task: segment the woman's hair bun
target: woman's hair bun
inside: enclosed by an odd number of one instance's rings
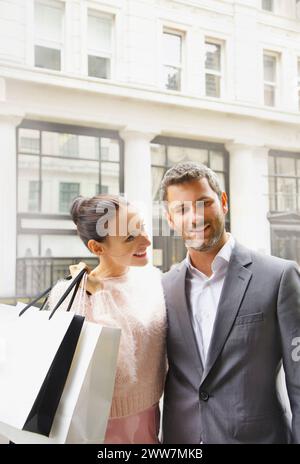
[[[85,200],[86,199],[82,196],[77,196],[73,201],[70,208],[70,213],[73,221],[77,226],[79,215],[80,217],[81,212],[80,210]]]

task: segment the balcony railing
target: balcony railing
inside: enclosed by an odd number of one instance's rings
[[[82,261],[86,262],[90,267],[94,267],[98,264],[98,260],[95,258],[86,258],[82,257],[70,258],[36,258],[31,257],[27,258],[17,258],[16,281],[16,296],[22,299],[30,299],[52,285],[58,280],[68,275],[69,273],[69,266]]]

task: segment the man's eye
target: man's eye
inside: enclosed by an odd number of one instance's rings
[[[126,242],[129,242],[135,239],[135,236],[131,235],[129,235],[126,240]]]

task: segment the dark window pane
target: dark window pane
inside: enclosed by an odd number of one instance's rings
[[[120,193],[119,178],[119,164],[115,163],[102,162],[101,165],[101,183],[102,181],[101,190],[102,192],[102,186],[106,186],[107,187],[107,191],[102,193],[117,194],[122,193],[121,191]]]
[[[64,213],[69,213],[70,207],[72,200],[78,196],[80,192],[80,183],[62,182],[60,183],[59,198],[59,212]]]
[[[91,77],[95,77],[99,78],[108,79],[110,78],[110,61],[108,58],[104,58],[96,56],[89,55],[88,58],[88,75]]]
[[[296,175],[296,167],[295,160],[294,158],[282,157],[277,157],[276,164],[277,165],[276,169],[276,173],[281,175],[294,176]]]
[[[38,154],[39,154],[40,134],[41,133],[37,130],[25,129],[20,129],[19,132],[19,152],[23,153]]]
[[[60,71],[61,69],[61,51],[59,50],[46,47],[39,46],[35,46],[35,66],[37,67],[55,70]]]
[[[267,106],[274,107],[275,105],[275,88],[274,86],[266,85],[264,87],[264,104]]]
[[[164,79],[165,87],[170,90],[175,90],[179,91],[181,88],[181,76],[180,69],[173,67],[169,66],[165,66],[164,69]]]
[[[212,74],[206,74],[206,96],[215,97],[217,98],[220,97],[220,84],[221,80],[220,77]]]
[[[77,158],[95,159],[99,159],[99,138],[95,137],[72,134],[65,133],[49,132],[43,131],[42,136],[42,151],[43,155],[52,156],[57,156]]]
[[[99,161],[90,161],[83,159],[79,160],[71,159],[56,158],[43,156],[42,161],[42,183],[43,187],[42,192],[42,212],[46,214],[57,214],[63,212],[69,212],[70,202],[67,209],[66,205],[60,209],[59,192],[59,184],[70,183],[81,184],[80,193],[84,196],[93,196],[95,193],[95,185],[99,180]]]
[[[119,146],[119,142],[116,140],[111,139],[107,138],[101,138],[101,160],[104,161],[110,161],[119,162],[120,154]]]
[[[292,211],[296,210],[296,179],[282,178],[277,178],[277,185],[278,211]]]
[[[206,43],[205,45],[206,53],[205,64],[205,68],[208,69],[218,71],[222,70],[221,69],[221,45],[212,43]]]
[[[262,0],[262,9],[264,9],[264,10],[272,12],[273,10],[273,0]]]
[[[182,162],[186,162],[190,161],[204,164],[208,165],[208,150],[205,149],[185,147],[181,147],[169,146],[168,149],[168,161],[169,165],[173,165]]]
[[[19,155],[18,160],[18,213],[24,213],[32,211],[37,211],[36,206],[35,200],[33,200],[33,194],[34,184],[36,189],[39,184],[39,156],[23,155]]]
[[[40,185],[39,181],[30,181],[29,184],[29,196],[28,207],[28,211],[33,212],[38,212],[39,208],[39,189]]]
[[[155,144],[151,144],[151,159],[152,165],[158,165],[165,166],[166,162],[166,150],[164,145]]]
[[[212,170],[219,171],[223,171],[225,170],[224,165],[224,156],[223,152],[216,151],[212,150],[210,150],[210,167]]]
[[[276,73],[277,61],[276,56],[268,55],[269,54],[264,54],[263,58],[264,68],[264,80],[270,82],[276,82]]]

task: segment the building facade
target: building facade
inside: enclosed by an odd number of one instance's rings
[[[79,240],[68,212],[70,201],[79,194],[90,195],[100,192],[125,192],[129,200],[144,202],[146,223],[151,233],[156,214],[152,201],[157,198],[160,180],[167,168],[183,160],[193,160],[205,163],[216,171],[229,196],[230,213],[227,226],[239,241],[258,251],[300,261],[300,21],[299,2],[291,0],[0,0],[0,137],[1,142],[0,189],[1,226],[0,231],[0,297],[30,296],[67,271],[68,265],[79,259],[91,260],[92,256]],[[153,241],[153,263],[165,270],[183,258],[185,250],[179,239],[154,236]]]

